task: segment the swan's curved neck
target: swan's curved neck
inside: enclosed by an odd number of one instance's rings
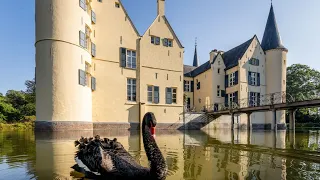
[[[156,177],[158,179],[165,179],[167,171],[167,166],[164,158],[160,150],[157,145],[155,140],[151,133],[151,130],[144,122],[142,128],[142,133],[145,151],[146,151],[146,154],[150,163],[150,171],[151,175]]]

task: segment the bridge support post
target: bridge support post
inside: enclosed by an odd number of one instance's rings
[[[252,130],[252,126],[251,117],[251,113],[247,113],[247,130],[250,131]]]
[[[231,116],[231,129],[234,130],[234,113],[232,113]]]
[[[295,117],[296,109],[293,109],[289,110],[289,130],[295,131]]]
[[[272,111],[272,119],[273,117],[271,128],[272,130],[277,131],[277,121],[276,114],[277,116],[276,111],[274,108]]]

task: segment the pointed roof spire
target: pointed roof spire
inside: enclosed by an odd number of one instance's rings
[[[263,38],[261,45],[264,50],[265,51],[273,49],[286,49],[283,45],[281,39],[280,33],[279,33],[276,20],[272,3],[272,0],[271,1],[271,6],[270,10],[269,15],[265,29],[264,35]]]
[[[195,40],[195,50],[194,54],[193,65],[194,67],[198,67],[199,66],[199,62],[197,54],[197,37]]]

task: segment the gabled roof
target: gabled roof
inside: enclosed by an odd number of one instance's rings
[[[233,67],[238,65],[238,60],[242,58],[246,51],[249,47],[252,42],[256,36],[254,36],[254,37],[250,39],[242,44],[226,52],[222,55],[226,68],[227,69],[229,69]]]
[[[164,18],[165,23],[168,27],[174,38],[177,42],[180,48],[184,48],[181,43],[174,31],[170,24],[164,15],[163,17],[162,15],[163,20]],[[159,14],[147,29],[143,35],[141,37],[147,34],[147,33],[154,23],[156,22],[159,17]]]
[[[123,7],[123,2],[122,4],[121,0],[119,0],[120,5],[122,8],[124,12],[130,23],[134,29],[135,33],[136,31],[137,36],[141,37],[140,36],[140,35],[133,22],[127,12],[124,6]]]
[[[264,51],[270,50],[273,49],[286,49],[283,45],[281,39],[280,33],[279,33],[275,16],[273,8],[273,5],[271,4],[269,15],[265,29],[263,38],[262,43],[261,45]]]
[[[173,35],[175,39],[180,47],[180,48],[184,48],[176,34],[173,29],[166,17],[167,16],[162,16],[166,23],[169,28],[169,29]]]
[[[192,77],[191,73],[195,68],[196,70],[196,67],[187,65],[184,65],[183,70],[184,76],[188,77]]]
[[[191,66],[185,65],[184,66],[184,76],[187,77],[195,77],[204,72],[210,69],[211,68],[211,64],[210,61],[207,61],[207,62],[198,67]]]

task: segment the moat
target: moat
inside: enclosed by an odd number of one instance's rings
[[[274,132],[255,131],[248,135],[246,131],[215,130],[199,131],[164,131],[156,130],[156,140],[168,164],[169,174],[167,179],[172,180],[188,179],[189,180],[204,180],[208,179],[212,180],[227,179],[270,179],[274,180],[281,179],[319,179],[320,175],[320,133],[316,131],[303,131],[293,134],[289,132],[279,131],[275,134]],[[126,131],[97,131],[41,133],[30,131],[0,131],[0,179],[77,179],[78,175],[70,168],[75,164],[74,157],[76,149],[73,142],[81,136],[92,136],[98,134],[102,136],[111,138],[116,137],[133,156],[138,162],[145,166],[148,165],[147,159],[140,134],[136,131]]]

